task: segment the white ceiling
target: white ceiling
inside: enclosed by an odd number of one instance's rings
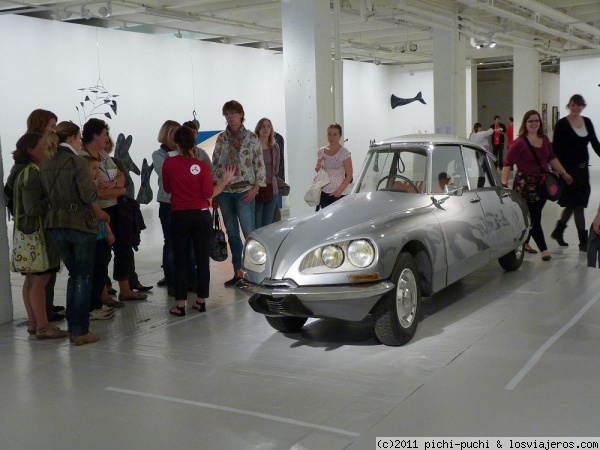
[[[489,68],[511,66],[513,47],[536,48],[546,70],[552,70],[561,56],[591,54],[600,54],[600,0],[330,0],[332,22],[334,21],[334,2],[339,1],[340,45],[341,57],[372,63],[408,65],[431,62],[433,53],[432,31],[436,27],[461,31],[467,42],[467,58],[481,61]],[[107,28],[117,28],[129,31],[217,42],[227,45],[253,46],[278,51],[283,51],[281,9],[281,0],[150,0],[68,1],[0,0],[0,14],[19,14]],[[495,48],[485,48],[491,42],[497,42]],[[484,48],[475,48],[473,44],[483,44]],[[334,47],[332,30],[332,53]]]

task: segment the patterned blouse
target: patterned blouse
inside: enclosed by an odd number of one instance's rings
[[[331,157],[324,152],[325,146],[319,150],[319,155],[324,154],[323,166],[329,177],[330,182],[322,188],[322,191],[328,194],[331,194],[337,190],[342,184],[345,178],[346,174],[344,163],[346,159],[351,157],[351,154],[346,147],[341,147],[337,153]]]
[[[231,165],[236,166],[238,178],[227,185],[223,192],[236,193],[241,193],[246,191],[255,185],[266,186],[266,173],[261,144],[257,136],[252,132],[246,129],[242,126],[237,133],[233,133],[229,128],[219,134],[217,139],[212,157],[213,168],[212,168],[214,183],[217,184],[221,181],[226,166]]]

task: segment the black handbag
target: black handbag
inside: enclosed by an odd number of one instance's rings
[[[213,220],[213,227],[211,231],[211,239],[209,257],[215,261],[220,262],[225,261],[228,257],[227,242],[225,236],[225,234],[221,228],[220,217],[218,210],[219,209],[213,208],[212,216]]]

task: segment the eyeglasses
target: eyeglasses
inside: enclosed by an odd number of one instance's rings
[[[541,121],[539,120],[527,120],[527,123],[538,123]]]

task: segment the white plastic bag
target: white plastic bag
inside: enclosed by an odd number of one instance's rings
[[[319,170],[308,189],[304,197],[304,199],[308,206],[315,207],[320,204],[320,199],[321,191],[322,187],[329,183],[329,177],[323,167]]]

